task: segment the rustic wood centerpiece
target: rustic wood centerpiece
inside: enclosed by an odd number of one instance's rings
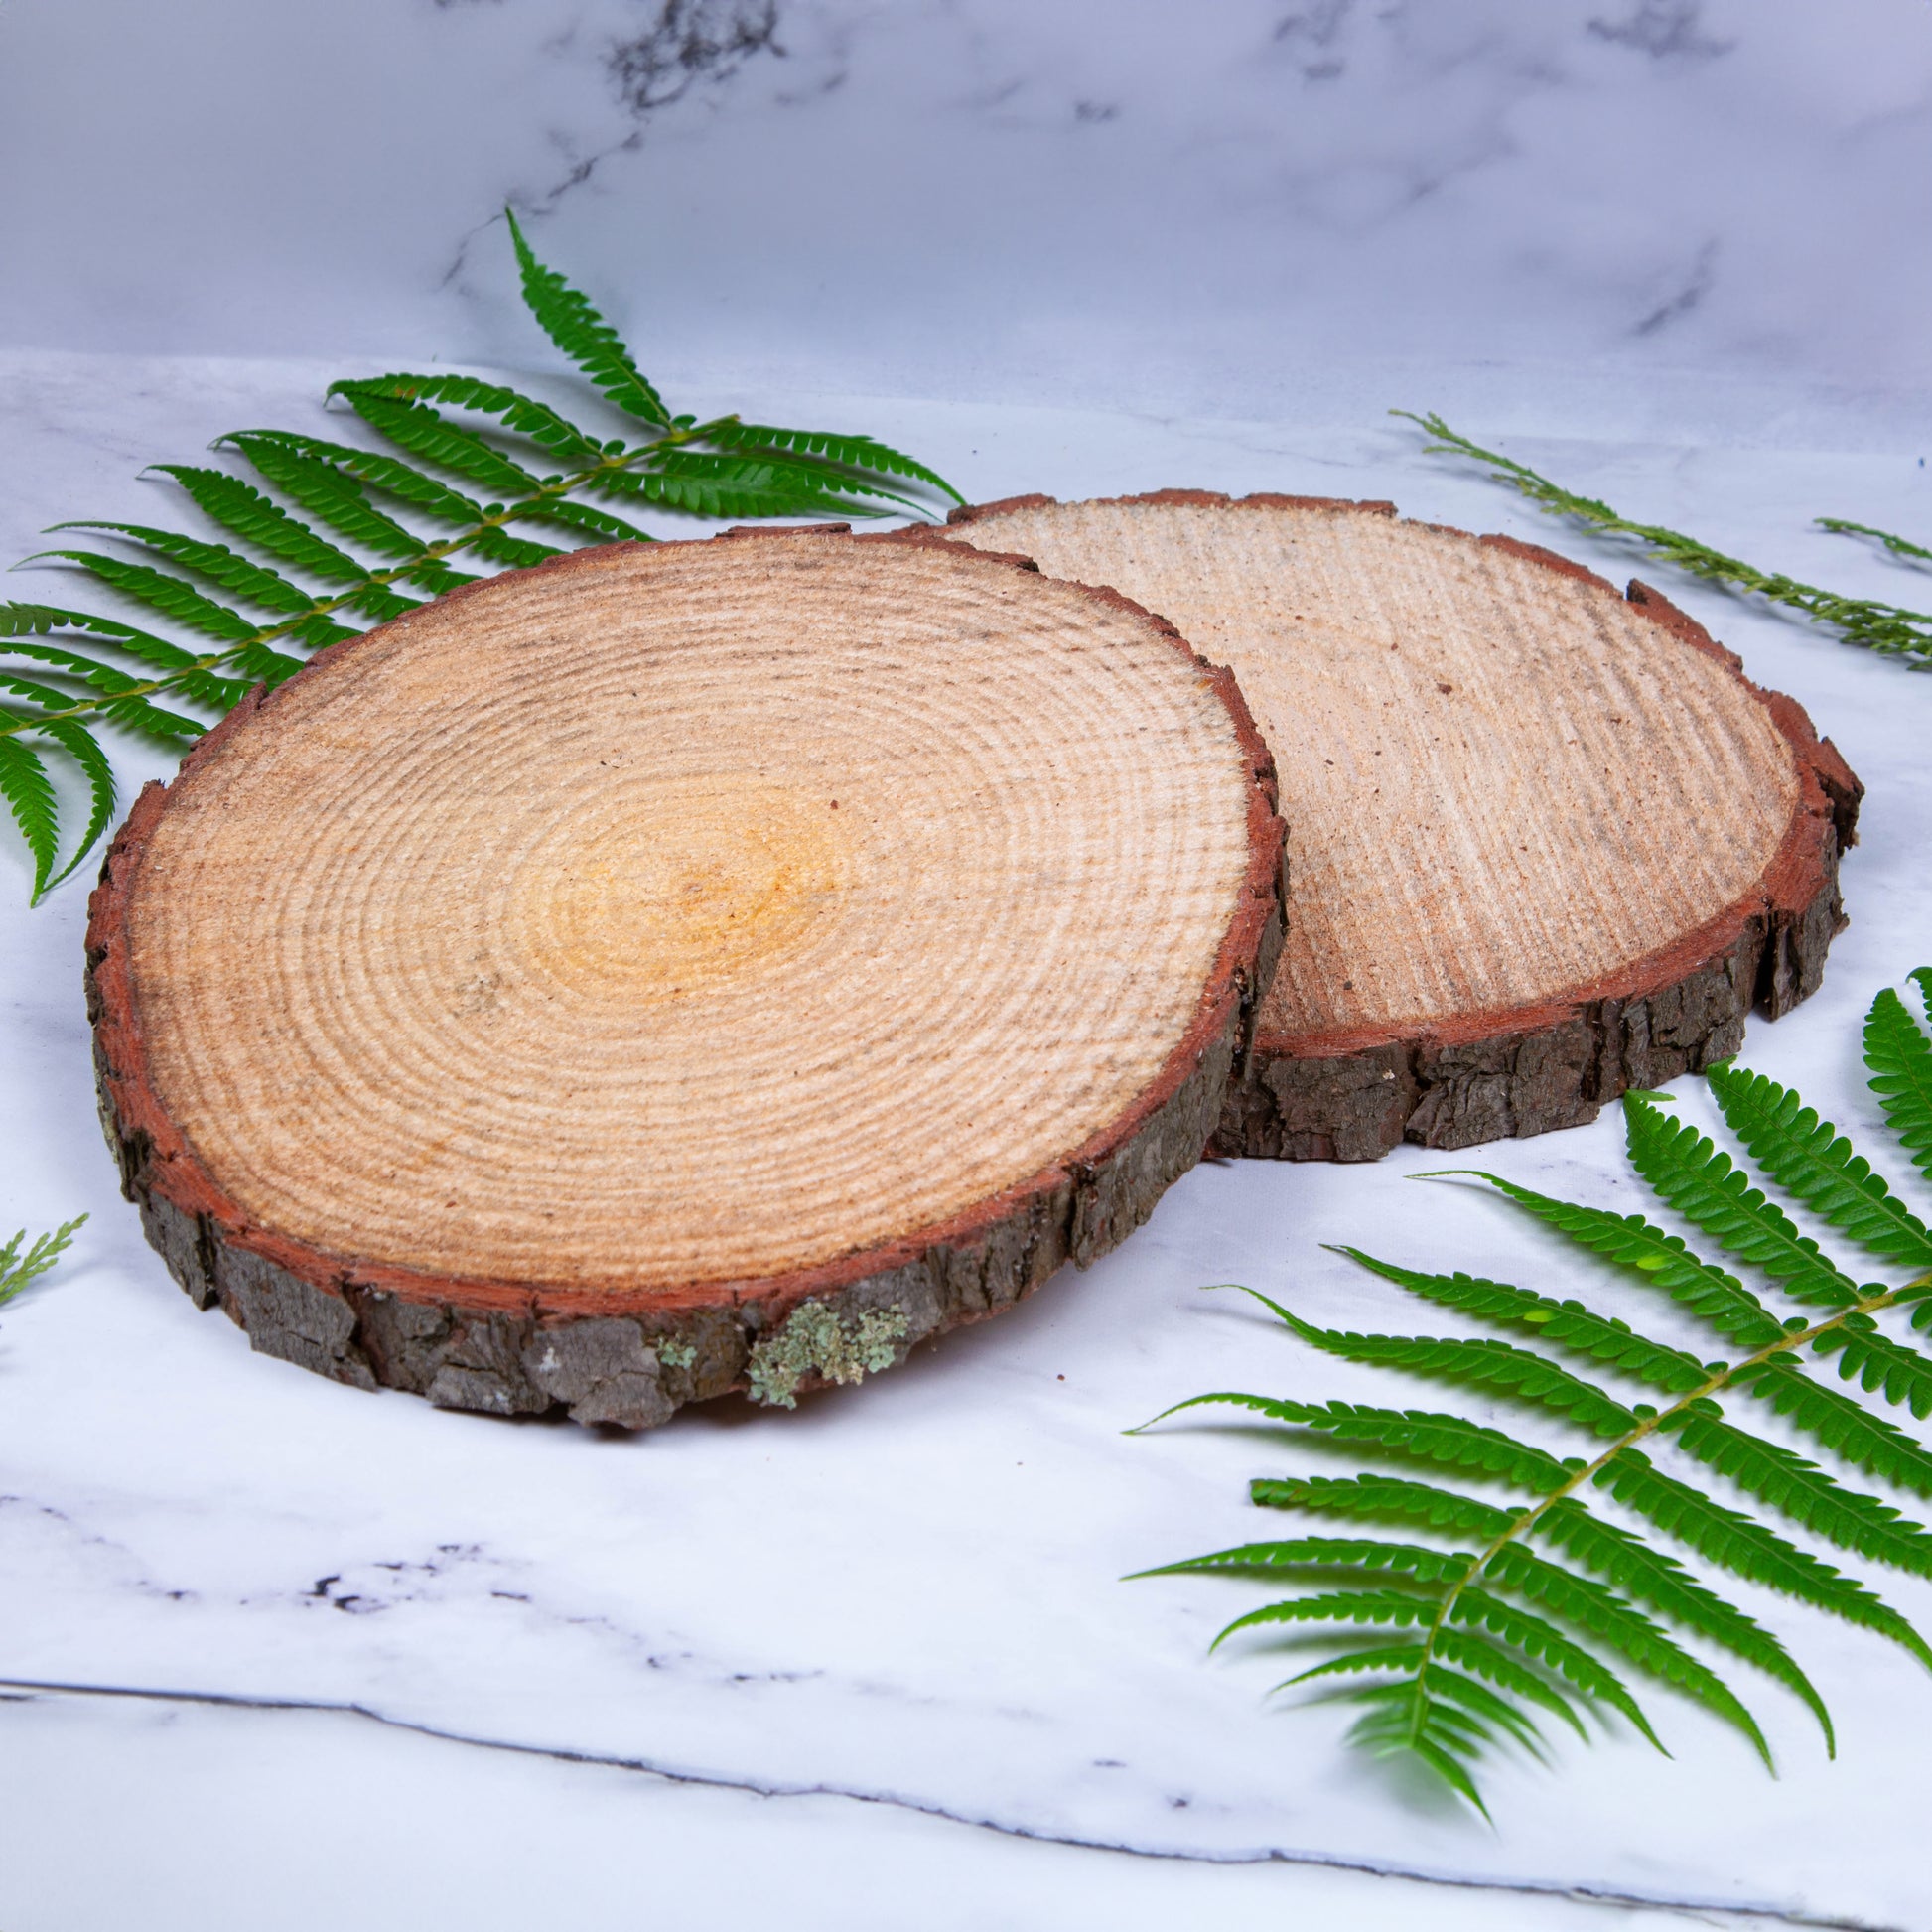
[[[1115,588],[1171,620],[1204,656],[1233,668],[1277,759],[1290,833],[1291,930],[1245,1078],[1232,1090],[1217,1140],[1229,1153],[1365,1160],[1406,1139],[1445,1149],[1580,1123],[1627,1087],[1648,1087],[1735,1052],[1751,1005],[1775,1018],[1814,989],[1841,916],[1837,858],[1853,838],[1862,786],[1794,701],[1746,681],[1737,660],[1654,591],[1633,582],[1627,596],[1567,560],[1520,542],[1399,520],[1390,504],[1167,490],[1147,497],[1065,503],[1035,495],[954,512],[952,534],[978,546],[1027,552],[1053,576]]]
[[[892,1364],[925,1336],[1009,1307],[1069,1259],[1084,1265],[1126,1236],[1203,1150],[1281,938],[1281,838],[1271,762],[1234,684],[1136,605],[929,535],[857,538],[831,528],[588,551],[469,588],[328,652],[201,740],[172,786],[147,788],[112,847],[92,905],[88,959],[103,1118],[151,1239],[199,1306],[220,1305],[262,1349],[347,1383],[414,1390],[447,1407],[645,1428],[689,1401],[743,1388],[767,1403]]]

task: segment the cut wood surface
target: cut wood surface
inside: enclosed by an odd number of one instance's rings
[[[1399,520],[1390,504],[1165,490],[1152,496],[1061,504],[1037,495],[954,512],[951,534],[977,545],[1029,554],[1050,575],[1117,589],[1169,619],[1206,658],[1232,667],[1276,756],[1290,832],[1290,931],[1245,1078],[1232,1089],[1217,1143],[1228,1152],[1287,1158],[1372,1159],[1405,1138],[1445,1149],[1584,1122],[1627,1086],[1648,1087],[1736,1051],[1752,1004],[1774,1017],[1814,989],[1840,916],[1837,856],[1853,837],[1861,785],[1792,700],[1749,684],[1734,657],[1655,592],[1633,583],[1626,598],[1578,565],[1517,541]]]
[[[89,971],[104,1118],[152,1239],[199,1304],[223,1306],[260,1347],[348,1382],[413,1389],[446,1406],[648,1426],[688,1400],[742,1387],[770,1403],[892,1363],[923,1336],[1010,1306],[1068,1259],[1084,1264],[1125,1236],[1203,1151],[1280,939],[1281,831],[1269,759],[1234,686],[1137,606],[924,534],[855,538],[833,527],[588,552],[472,587],[328,652],[202,740],[172,786],[145,791],[111,850],[91,910]]]

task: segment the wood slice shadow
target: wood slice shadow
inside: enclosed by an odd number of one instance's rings
[[[1815,989],[1841,914],[1838,857],[1854,840],[1862,785],[1793,700],[1750,683],[1738,659],[1657,592],[1634,580],[1626,593],[1539,546],[1398,519],[1391,503],[1169,489],[1146,496],[1068,503],[1034,495],[954,511],[949,533],[989,549],[1026,552],[1051,575],[1113,587],[1169,618],[1205,657],[1231,665],[1277,758],[1290,833],[1290,932],[1245,1075],[1233,1088],[1215,1142],[1223,1152],[1286,1159],[1373,1160],[1405,1139],[1445,1150],[1583,1123],[1623,1090],[1654,1086],[1736,1052],[1751,1006],[1775,1019]]]
[[[346,1383],[413,1390],[444,1407],[647,1428],[690,1401],[743,1389],[769,1403],[894,1364],[916,1341],[1009,1308],[1069,1260],[1083,1266],[1124,1238],[1203,1151],[1281,940],[1281,839],[1272,763],[1233,682],[1138,606],[919,532],[856,538],[834,526],[584,551],[473,586],[320,655],[280,689],[255,694],[194,748],[173,785],[147,787],[111,848],[89,912],[88,979],[103,1121],[150,1239],[199,1307],[221,1306],[261,1349]]]

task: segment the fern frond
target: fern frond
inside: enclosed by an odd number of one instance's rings
[[[1633,1165],[1660,1197],[1717,1240],[1728,1252],[1765,1270],[1791,1299],[1803,1305],[1848,1306],[1860,1299],[1857,1284],[1739,1171],[1712,1140],[1687,1123],[1676,1122],[1642,1094],[1624,1095],[1628,1148]]]
[[[375,394],[400,402],[444,403],[496,417],[509,431],[528,438],[557,457],[594,466],[622,447],[611,451],[549,406],[508,387],[460,374],[426,375],[400,373],[361,379],[356,386],[362,393]]]
[[[321,469],[343,483],[349,481],[375,488],[430,517],[456,527],[467,527],[484,520],[483,507],[444,482],[395,457],[293,432],[257,430],[231,433],[221,443],[236,450],[273,482],[300,500],[308,479]],[[380,539],[365,539],[381,554],[406,554],[382,546],[403,539],[416,542],[408,531],[384,517],[387,533]]]
[[[1476,1559],[1468,1552],[1445,1551],[1428,1546],[1359,1538],[1307,1537],[1243,1545],[1133,1574],[1136,1578],[1168,1575],[1237,1573],[1256,1576],[1327,1568],[1379,1570],[1406,1576],[1421,1584],[1462,1580]]]
[[[1414,1480],[1376,1474],[1349,1477],[1256,1478],[1250,1485],[1250,1500],[1258,1506],[1337,1514],[1386,1524],[1416,1522],[1485,1540],[1504,1534],[1520,1518],[1521,1512],[1504,1510],[1484,1501]]]
[[[38,1236],[23,1255],[21,1250],[26,1238],[26,1229],[19,1230],[0,1249],[0,1305],[12,1300],[34,1280],[51,1270],[71,1245],[72,1237],[89,1217],[84,1213],[49,1233]]]
[[[1892,1639],[1932,1668],[1932,1651],[1907,1620],[1860,1583],[1761,1526],[1756,1520],[1718,1502],[1657,1468],[1641,1451],[1626,1448],[1616,1452],[1594,1480],[1619,1500],[1718,1566]]]
[[[194,738],[206,729],[199,721],[158,710],[140,694],[144,682],[118,667],[56,643],[37,639],[14,639],[0,647],[0,653],[44,662],[107,700],[98,707],[102,714],[130,729],[159,735],[164,742],[183,737]],[[195,661],[185,652],[176,653],[188,677],[195,673]],[[64,693],[53,709],[72,710],[71,700]],[[236,687],[228,703],[237,702],[246,687]],[[9,675],[0,670],[0,681]],[[191,689],[184,695],[197,696]]]
[[[1809,1460],[1781,1445],[1763,1440],[1727,1421],[1715,1403],[1698,1403],[1671,1424],[1671,1439],[1686,1451],[1801,1526],[1837,1545],[1919,1576],[1932,1576],[1932,1537],[1894,1508],[1860,1491],[1846,1488]]]
[[[1231,1636],[1257,1628],[1301,1622],[1351,1623],[1403,1627],[1431,1623],[1437,1614],[1438,1604],[1428,1596],[1391,1589],[1360,1588],[1324,1592],[1281,1600],[1243,1614],[1226,1625],[1213,1639],[1209,1649],[1216,1649]]]
[[[1368,1335],[1317,1328],[1270,1302],[1292,1331],[1322,1351],[1359,1363],[1398,1367],[1462,1386],[1492,1389],[1561,1413],[1580,1426],[1601,1436],[1618,1436],[1635,1425],[1633,1413],[1604,1392],[1540,1355],[1502,1341]]]
[[[1493,1428],[1444,1413],[1394,1410],[1333,1400],[1319,1405],[1223,1391],[1191,1399],[1161,1413],[1146,1425],[1202,1405],[1237,1405],[1274,1420],[1321,1430],[1341,1441],[1373,1446],[1443,1465],[1476,1469],[1539,1494],[1562,1488],[1574,1469],[1544,1449],[1518,1441]]]
[[[621,340],[585,297],[556,272],[543,265],[530,249],[510,208],[504,210],[521,274],[522,290],[527,307],[550,339],[620,410],[656,427],[669,427],[670,416],[656,390],[638,371]]]
[[[88,784],[90,803],[88,822],[79,843],[65,865],[48,880],[45,890],[59,884],[75,870],[110,823],[116,800],[112,765],[98,742],[84,726],[72,719],[49,719],[39,724],[40,733],[60,746],[79,767]]]
[[[1483,447],[1452,430],[1440,416],[1397,410],[1390,413],[1417,423],[1431,439],[1426,452],[1463,457],[1482,463],[1542,509],[1571,518],[1606,536],[1632,538],[1653,555],[1702,578],[1803,613],[1814,621],[1831,625],[1849,641],[1888,654],[1932,658],[1932,616],[1875,600],[1850,598],[1747,564],[1670,528],[1627,520],[1602,501],[1577,495],[1522,464]],[[1905,542],[1870,531],[1896,548]],[[1863,528],[1823,519],[1829,528]],[[1917,546],[1903,546],[1901,554],[1913,554]]]
[[[1848,1315],[1840,1326],[1818,1336],[1812,1345],[1816,1354],[1838,1356],[1838,1374],[1843,1381],[1857,1380],[1867,1392],[1878,1392],[1891,1405],[1908,1407],[1916,1418],[1923,1419],[1932,1413],[1932,1361],[1911,1346],[1883,1334],[1869,1316]]]
[[[1631,1532],[1593,1515],[1580,1499],[1564,1498],[1543,1513],[1530,1533],[1541,1542],[1567,1553],[1627,1595],[1648,1603],[1687,1629],[1725,1648],[1793,1691],[1812,1711],[1834,1751],[1835,1741],[1829,1714],[1820,1694],[1773,1634],[1694,1577],[1673,1556],[1653,1548]]]
[[[1372,1272],[1432,1302],[1491,1322],[1522,1326],[1542,1338],[1611,1366],[1653,1386],[1680,1395],[1705,1384],[1709,1373],[1695,1356],[1635,1332],[1623,1321],[1597,1315],[1574,1300],[1559,1301],[1525,1289],[1462,1274],[1433,1275],[1382,1262],[1351,1246],[1332,1246],[1331,1251],[1343,1254]]]
[[[1732,1066],[1712,1067],[1707,1075],[1725,1120],[1760,1166],[1791,1194],[1869,1251],[1916,1269],[1932,1268],[1932,1233],[1894,1195],[1848,1140],[1802,1101],[1799,1095],[1764,1076]]]
[[[1932,1179],[1932,1041],[1894,990],[1886,987],[1878,993],[1866,1017],[1863,1035],[1863,1055],[1872,1076],[1869,1083],[1896,1135],[1920,1171]],[[1920,968],[1926,988],[1932,988],[1932,973]],[[1932,990],[1925,995],[1932,1004]]]
[[[1741,1371],[1731,1385],[1766,1401],[1775,1413],[1783,1416],[1845,1461],[1887,1482],[1932,1498],[1932,1454],[1902,1430],[1839,1390],[1817,1383],[1789,1355],[1781,1355]],[[1926,1406],[1914,1412],[1923,1415],[1932,1405],[1932,1375],[1899,1381],[1899,1398],[1909,1402],[1915,1391]],[[1862,1357],[1854,1355],[1853,1374],[1858,1374]]]
[[[394,402],[376,386],[352,378],[331,384],[328,396],[342,398],[355,414],[386,439],[484,487],[510,496],[536,492],[543,483],[470,431],[445,421],[435,410],[423,404]]]
[[[1818,517],[1815,522],[1832,533],[1863,535],[1873,539],[1889,552],[1922,563],[1932,563],[1932,550],[1903,537],[1855,521],[1830,517]]]
[[[245,617],[207,597],[185,580],[153,568],[93,552],[61,548],[34,553],[25,562],[56,558],[71,563],[118,591],[180,621],[229,643],[251,638],[259,627]]]
[[[727,462],[687,452],[672,452],[682,460],[673,467],[668,456],[662,468],[645,471],[610,471],[588,482],[586,487],[598,494],[646,502],[664,510],[711,518],[814,517],[836,521],[887,513],[832,494],[775,486],[769,474],[757,466],[735,465],[725,474],[703,466]]]
[[[1449,1722],[1450,1714],[1420,1671],[1423,1645],[1412,1644],[1357,1651],[1319,1666],[1291,1683],[1345,1672],[1404,1670],[1407,1674],[1399,1683],[1349,1688],[1349,1698],[1370,1708],[1351,1732],[1351,1741],[1376,1756],[1411,1754],[1428,1766],[1486,1818],[1488,1813],[1466,1765],[1486,1736],[1463,1724]],[[1449,1673],[1431,1674],[1438,1687]]]
[[[1557,1673],[1587,1698],[1616,1708],[1662,1753],[1664,1747],[1627,1686],[1590,1653],[1548,1622],[1469,1584],[1458,1592],[1449,1614],[1451,1621],[1439,1638],[1438,1649],[1454,1659],[1461,1639],[1455,1625],[1464,1625],[1484,1631]],[[1545,1684],[1533,1672],[1511,1664],[1515,1677],[1502,1673],[1496,1680],[1535,1700]],[[1583,1736],[1584,1727],[1568,1703],[1558,1700],[1548,1706],[1566,1717]],[[1508,1655],[1493,1644],[1485,1646],[1490,1655],[1509,1664]],[[1466,1651],[1462,1659],[1479,1668]]]
[[[358,480],[331,465],[276,441],[239,434],[224,439],[263,477],[335,532],[381,558],[395,560],[417,557],[428,546],[410,530],[372,505]],[[465,522],[482,521],[481,509]],[[453,491],[449,492],[460,503],[466,501]]]
[[[1550,1610],[1606,1643],[1640,1669],[1700,1703],[1746,1737],[1768,1768],[1772,1762],[1770,1749],[1754,1717],[1719,1675],[1680,1645],[1640,1610],[1593,1579],[1578,1577],[1515,1543],[1498,1550],[1484,1569],[1492,1582]],[[1813,1692],[1811,1702],[1831,1742],[1830,1720]],[[1782,1659],[1782,1650],[1766,1635],[1764,1639],[1771,1654]],[[1789,1669],[1797,1684],[1810,1688],[1794,1664]]]
[[[150,469],[175,481],[206,515],[234,534],[328,583],[355,584],[368,575],[360,561],[335,547],[261,491],[230,474],[201,466],[158,464]]]
[[[148,526],[111,521],[71,521],[51,526],[51,532],[75,529],[110,532],[137,543],[263,607],[286,615],[307,613],[316,607],[317,598],[278,573],[223,546]]]
[[[856,474],[834,465],[764,453],[725,454],[680,447],[655,452],[645,466],[646,473],[705,480],[721,485],[736,484],[755,491],[778,491],[801,501],[833,508],[845,514],[880,514],[878,510],[859,506],[849,499],[878,498],[916,512],[921,507],[915,499],[884,484],[878,478]]]
[[[627,541],[648,542],[655,540],[647,532],[611,512],[570,499],[550,498],[539,504],[512,506],[506,520],[536,521],[608,542]]]
[[[1724,1335],[1751,1347],[1760,1347],[1782,1335],[1782,1324],[1738,1280],[1701,1260],[1678,1238],[1637,1215],[1619,1216],[1609,1211],[1556,1200],[1485,1172],[1459,1171],[1486,1183],[1572,1239],[1636,1274],[1639,1279],[1660,1288]]]
[[[939,475],[906,455],[869,437],[787,429],[727,419],[703,427],[704,440],[718,447],[768,453],[786,453],[823,458],[852,472],[873,472],[905,477],[926,484],[961,504],[966,499]]]
[[[561,553],[557,547],[530,539],[515,537],[498,527],[487,527],[476,533],[461,546],[483,560],[513,569],[529,568]]]
[[[58,808],[52,781],[39,755],[17,735],[0,736],[0,791],[34,861],[34,878],[30,896],[36,901],[46,890],[54,871],[58,852]]]

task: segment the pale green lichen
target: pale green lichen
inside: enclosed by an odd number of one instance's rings
[[[908,1327],[902,1311],[872,1309],[848,1323],[822,1302],[802,1304],[781,1327],[753,1346],[748,1364],[749,1392],[756,1402],[794,1409],[798,1386],[811,1375],[839,1384],[851,1384],[893,1365]]]
[[[694,1344],[687,1339],[678,1338],[657,1342],[655,1350],[660,1366],[677,1371],[687,1370],[695,1363],[697,1352]]]

